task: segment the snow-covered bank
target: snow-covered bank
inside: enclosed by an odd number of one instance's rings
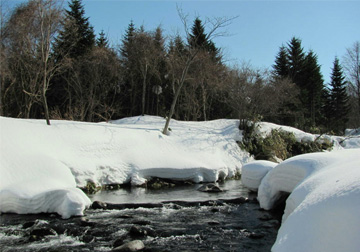
[[[260,184],[265,175],[278,164],[270,161],[262,160],[258,160],[246,164],[242,167],[241,180],[244,186],[253,191],[257,191]]]
[[[99,185],[110,184],[120,184],[130,182],[135,185],[143,184],[147,178],[154,176],[164,178],[183,180],[191,180],[195,182],[211,182],[233,176],[240,171],[242,164],[247,162],[250,158],[248,153],[241,151],[236,142],[240,137],[237,120],[219,120],[207,122],[181,122],[173,120],[170,125],[171,131],[171,136],[162,135],[161,130],[165,123],[164,118],[148,116],[127,118],[109,123],[87,123],[64,121],[52,121],[52,126],[47,126],[43,120],[28,120],[5,118],[0,118],[0,134],[1,139],[0,150],[0,212],[32,213],[45,212],[57,212],[65,218],[71,215],[79,215],[90,203],[89,199],[75,186],[84,187],[89,180]]]
[[[284,191],[291,194],[287,199],[281,227],[272,251],[305,251],[325,251],[358,251],[360,244],[358,237],[360,230],[360,220],[359,216],[360,210],[360,149],[337,150],[329,153],[315,153],[302,155],[286,160],[270,170],[261,182],[258,192],[258,199],[262,208],[270,210]]]
[[[274,124],[275,123],[261,122],[257,122],[255,126],[255,134],[263,138],[269,135],[273,129],[274,130],[283,131],[292,133],[298,142],[305,142],[320,141],[320,142],[324,141],[333,142],[333,150],[346,149],[356,148],[360,148],[360,129],[350,129],[345,131],[345,136],[321,135],[308,133],[293,127]]]

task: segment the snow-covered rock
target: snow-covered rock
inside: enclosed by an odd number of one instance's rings
[[[264,122],[257,122],[255,126],[255,133],[260,136],[264,138],[270,134],[272,130],[279,130],[292,133],[294,134],[295,138],[298,142],[311,142],[315,140],[316,139],[316,135],[309,133],[303,131],[293,127],[280,125],[272,123]]]
[[[272,169],[278,164],[270,161],[261,160],[257,160],[246,164],[242,167],[241,180],[243,185],[247,187],[249,189],[253,191],[257,191],[263,177]]]
[[[287,200],[281,227],[272,251],[358,251],[360,244],[358,237],[360,230],[360,220],[359,216],[360,210],[360,149],[338,150],[328,153],[317,153],[302,155],[289,159],[278,165],[267,174],[262,181],[257,196],[262,208],[271,209],[282,192],[291,193]]]

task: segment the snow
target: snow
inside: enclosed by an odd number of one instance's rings
[[[0,117],[0,135],[1,139],[0,150],[0,212],[13,212],[23,214],[28,213],[55,212],[66,218],[75,215],[82,215],[84,209],[90,205],[90,200],[78,187],[83,187],[90,181],[98,185],[131,183],[136,186],[144,183],[151,177],[157,177],[198,182],[212,182],[234,176],[241,170],[242,164],[252,160],[248,153],[241,151],[236,142],[240,137],[237,120],[218,120],[206,122],[183,122],[172,120],[170,124],[171,132],[170,137],[161,133],[165,122],[164,118],[149,116],[139,116],[106,123],[90,123],[67,121],[52,121],[52,126],[47,126],[44,120],[29,120],[6,118]]]
[[[360,137],[359,129],[347,130],[346,137],[325,135],[320,136],[304,132],[294,128],[262,122],[257,124],[256,131],[257,135],[264,137],[271,133],[273,129],[282,130],[293,133],[297,141],[307,142],[316,140],[332,142],[334,146],[331,152],[314,153],[297,156],[284,161],[277,165],[272,165],[263,161],[257,161],[246,164],[242,169],[242,183],[252,190],[258,190],[258,199],[261,207],[267,210],[274,208],[284,196],[288,195],[281,226],[278,233],[277,239],[272,249],[273,252],[298,251],[359,251],[360,243],[358,236],[360,232],[360,220],[359,216],[360,208]]]
[[[329,153],[315,153],[297,156],[281,163],[274,168],[263,178],[258,191],[258,199],[262,208],[271,209],[284,191],[290,193],[286,205],[281,227],[272,251],[303,251],[305,247],[307,251],[358,251],[360,244],[358,237],[360,230],[360,221],[359,217],[360,207],[360,149],[337,150]]]
[[[360,142],[358,132],[345,137],[331,136],[322,137],[335,143],[334,151],[323,153],[316,153],[297,156],[277,164],[265,161],[248,162],[253,161],[247,152],[241,151],[236,142],[241,140],[237,120],[218,120],[206,122],[184,122],[172,120],[170,126],[170,135],[163,135],[161,131],[165,123],[165,118],[150,116],[138,116],[115,121],[99,123],[90,123],[66,121],[52,121],[52,126],[47,126],[44,120],[26,120],[0,117],[0,213],[12,212],[22,214],[47,212],[57,213],[64,218],[81,215],[92,202],[78,187],[83,187],[90,181],[98,185],[131,183],[135,185],[142,185],[151,177],[157,177],[198,182],[213,182],[233,176],[242,170],[242,182],[253,190],[258,189],[258,198],[261,208],[272,209],[284,192],[289,194],[281,226],[273,251],[321,251],[358,251],[359,246],[360,220],[358,216],[360,209]],[[293,128],[267,123],[260,123],[261,127],[257,127],[258,133],[265,135],[270,133],[273,128],[293,132],[298,141],[309,141],[319,137]]]
[[[259,136],[260,136],[264,138],[270,134],[272,130],[276,130],[290,132],[294,134],[296,140],[299,142],[303,141],[304,142],[310,142],[315,140],[316,139],[316,135],[309,133],[307,133],[301,130],[297,129],[293,127],[287,126],[278,125],[273,123],[263,122],[257,122],[255,126],[255,133]]]
[[[278,164],[270,161],[261,160],[257,160],[257,161],[250,162],[246,164],[242,167],[241,179],[244,186],[253,191],[257,191],[260,184],[264,176],[272,169]]]

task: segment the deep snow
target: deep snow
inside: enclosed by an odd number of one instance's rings
[[[219,120],[207,122],[179,122],[173,119],[170,124],[171,136],[161,134],[165,122],[164,118],[149,116],[139,116],[115,121],[108,123],[87,123],[64,121],[52,121],[52,126],[47,126],[43,120],[29,120],[5,118],[0,118],[1,147],[0,152],[0,212],[30,213],[45,212],[56,212],[66,218],[72,215],[80,215],[90,202],[87,196],[75,187],[85,187],[88,180],[98,185],[111,184],[121,184],[130,182],[134,185],[142,185],[149,177],[157,177],[198,182],[212,182],[234,176],[240,171],[242,164],[250,160],[249,154],[241,151],[236,142],[240,137],[237,120]]]
[[[360,244],[358,237],[360,233],[360,220],[359,216],[360,210],[360,148],[355,149],[338,150],[331,152],[300,155],[289,159],[272,168],[267,168],[268,172],[262,180],[258,189],[258,199],[261,207],[267,210],[271,210],[284,193],[290,194],[286,201],[286,206],[282,220],[282,224],[272,251],[280,252],[291,251],[358,251]],[[263,176],[265,164],[254,162],[244,166],[244,170],[252,168],[251,173],[242,173],[242,180],[247,182],[251,178]],[[257,186],[251,183],[252,190]]]

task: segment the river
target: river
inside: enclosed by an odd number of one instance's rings
[[[93,195],[89,195],[92,201],[99,201],[109,203],[102,209],[91,209],[87,210],[84,217],[76,217],[64,220],[53,214],[24,215],[8,214],[0,215],[0,252],[17,251],[111,251],[122,244],[135,240],[141,240],[145,247],[142,251],[270,251],[272,245],[275,241],[279,224],[280,214],[261,210],[254,196],[245,189],[239,180],[230,180],[217,185],[225,191],[217,193],[201,192],[197,190],[201,185],[184,185],[171,188],[153,190],[142,188],[131,188],[108,191],[101,191]]]

